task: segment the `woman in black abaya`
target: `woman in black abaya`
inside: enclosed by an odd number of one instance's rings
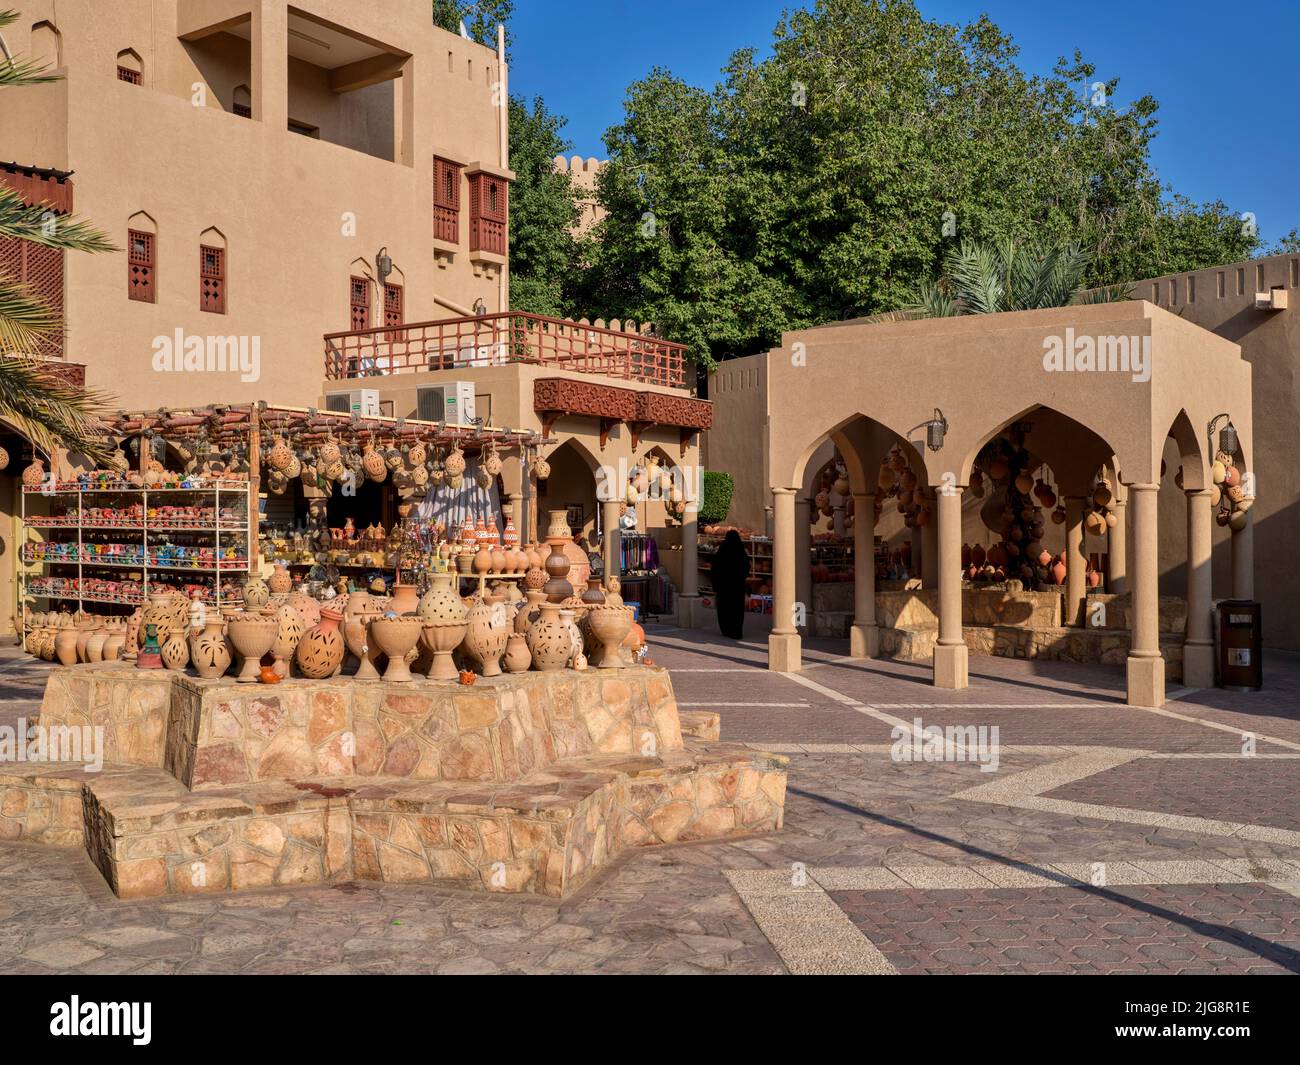
[[[711,576],[716,602],[719,627],[723,635],[735,640],[742,639],[748,576],[751,569],[747,552],[737,531],[729,530],[715,554],[711,566]]]

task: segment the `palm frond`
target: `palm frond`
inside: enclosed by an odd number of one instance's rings
[[[923,278],[916,284],[909,302],[897,311],[889,312],[892,318],[882,317],[882,320],[908,320],[920,318],[950,317],[963,313],[961,306],[950,293],[942,281],[938,282]]]
[[[100,412],[106,409],[107,399],[99,392],[84,389],[71,383],[59,374],[57,365],[19,356],[0,357],[0,414],[39,449],[52,457],[59,446],[78,453],[97,463],[106,463],[114,449],[104,430]]]
[[[89,223],[71,216],[63,217],[55,215],[43,205],[27,206],[16,192],[6,186],[0,186],[0,236],[20,238],[48,247],[70,251],[107,252],[120,250],[105,235]]]
[[[963,305],[964,312],[973,314],[996,313],[1003,310],[1006,291],[1004,277],[1004,264],[996,249],[988,245],[964,240],[960,246],[949,253],[945,263],[945,276],[951,284],[955,298]]]
[[[49,66],[26,59],[10,57],[0,57],[0,88],[15,86],[26,86],[50,83],[59,80],[59,76],[47,72]]]
[[[1134,298],[1133,291],[1133,284],[1129,282],[1122,282],[1091,289],[1079,291],[1073,301],[1077,305],[1085,305],[1126,301]]]

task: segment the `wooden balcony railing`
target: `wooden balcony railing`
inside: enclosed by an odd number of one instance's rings
[[[468,369],[513,363],[527,363],[672,387],[683,387],[686,382],[686,346],[630,329],[618,329],[520,312],[511,312],[330,334],[324,337],[326,379],[353,379],[442,370]]]

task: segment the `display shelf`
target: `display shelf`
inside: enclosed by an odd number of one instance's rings
[[[772,559],[772,539],[765,537],[742,538],[750,563],[749,585],[754,589],[766,584],[770,585],[773,578]],[[701,593],[712,594],[711,575],[711,564],[714,556],[725,535],[705,534],[699,538],[697,551]]]
[[[49,485],[23,486],[21,525],[39,540],[25,544],[21,552],[20,591],[25,623],[29,599],[48,599],[136,606],[146,601],[150,590],[150,574],[191,575],[207,586],[205,591],[190,581],[189,595],[218,608],[230,589],[223,590],[222,574],[246,574],[251,569],[248,548],[253,534],[248,481],[218,480],[203,486],[167,487],[137,487],[121,481],[110,485],[61,482],[52,489]],[[140,572],[140,587],[113,594],[87,590],[86,572],[133,570]],[[141,553],[103,556],[93,548],[109,546],[87,535],[107,532],[132,534],[132,543],[110,545],[118,548],[129,546]],[[55,588],[46,576],[30,573],[28,568],[75,567],[78,575]],[[51,515],[28,514],[28,500],[55,499],[68,513]],[[150,499],[159,496],[186,496],[190,503],[154,505],[167,515],[150,517]],[[86,496],[129,496],[130,503],[87,506]],[[177,561],[170,552],[172,548],[207,553],[202,559]],[[36,548],[40,541],[67,547],[67,554],[43,553]],[[41,540],[39,534],[75,530],[76,539]],[[102,520],[109,509],[125,512],[120,520]],[[233,547],[241,552],[238,558],[220,558]],[[173,536],[186,537],[181,546],[170,543]],[[122,584],[117,581],[94,580],[90,584]],[[156,533],[165,543],[149,542]],[[167,555],[150,549],[167,547]],[[166,580],[152,582],[172,587]]]

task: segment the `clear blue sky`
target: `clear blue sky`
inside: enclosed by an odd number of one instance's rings
[[[1048,72],[1057,57],[1081,49],[1102,80],[1120,77],[1119,103],[1150,93],[1159,101],[1159,131],[1151,155],[1161,180],[1198,202],[1221,197],[1237,212],[1253,211],[1269,244],[1300,223],[1300,124],[1296,108],[1300,4],[1293,0],[1256,5],[1187,0],[1153,4],[1130,0],[983,0],[919,0],[926,16],[964,24],[985,11],[1020,44],[1020,66],[1032,72]],[[530,96],[541,95],[551,110],[569,117],[567,132],[577,154],[605,157],[602,132],[621,117],[626,86],[660,65],[695,85],[713,86],[729,53],[749,45],[766,54],[781,10],[808,4],[761,0],[516,0],[510,90]]]

